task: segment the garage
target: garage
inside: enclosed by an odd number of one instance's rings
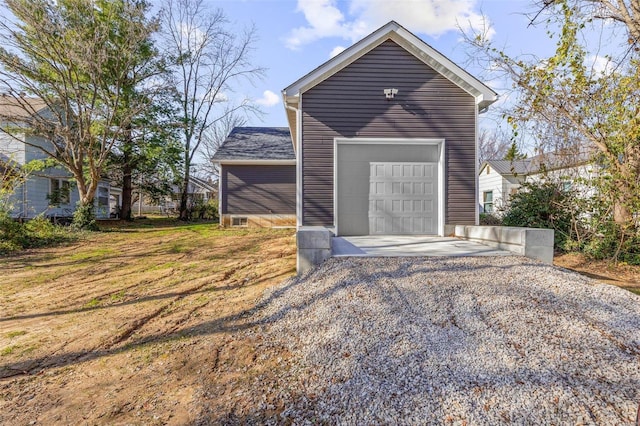
[[[444,140],[372,140],[346,139],[336,141],[335,176],[336,233],[343,236],[356,235],[442,235],[443,206],[440,200],[443,193],[442,182],[442,161]]]

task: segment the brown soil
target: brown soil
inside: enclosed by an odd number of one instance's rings
[[[582,254],[574,253],[559,255],[554,257],[554,265],[573,270],[582,274],[606,283],[615,285],[626,289],[640,295],[640,266],[636,266],[623,264],[615,264],[605,261],[590,260],[585,258]]]
[[[280,282],[295,273],[295,242],[292,230],[222,230],[212,224],[185,225],[166,220],[118,224],[108,232],[93,233],[68,246],[37,250],[0,260],[0,424],[176,424],[244,422],[249,412],[256,412],[255,401],[265,401],[259,416],[268,416],[282,409],[267,390],[259,391],[254,382],[260,381],[266,390],[285,367],[287,354],[282,350],[268,346],[264,349],[258,333],[246,333],[257,327],[250,312],[266,287]]]
[[[295,242],[292,230],[223,230],[212,224],[186,225],[167,220],[113,224],[106,232],[92,233],[72,245],[36,250],[0,260],[0,424],[165,424],[260,423],[283,409],[282,378],[287,376],[288,352],[262,340],[252,310],[266,287],[274,285],[295,273]],[[556,264],[623,287],[640,289],[640,268],[589,262],[576,254],[556,257]]]

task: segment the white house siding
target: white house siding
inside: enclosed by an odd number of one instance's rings
[[[0,132],[0,153],[1,153],[8,157],[13,161],[20,165],[25,164],[25,153],[24,144],[18,140],[13,137],[6,134],[7,133]],[[18,135],[18,137],[22,138],[22,135]]]
[[[50,206],[48,196],[51,190],[50,181],[53,176],[44,175],[40,173],[37,175],[31,175],[25,184],[18,187],[12,197],[11,202],[13,206],[12,217],[21,218],[31,218],[43,214],[46,216],[64,216],[68,217],[72,214],[79,199],[78,191],[72,186],[70,193],[70,202],[56,207]],[[69,180],[69,178],[58,172],[58,176],[62,179]]]
[[[494,170],[492,168],[489,174],[486,173],[486,167],[479,176],[478,188],[479,188],[478,192],[479,212],[484,213],[484,193],[491,190],[493,193],[494,213],[498,207],[502,205],[503,194],[505,193],[506,184],[508,184],[502,176]]]
[[[595,188],[585,183],[590,181],[597,176],[597,166],[590,164],[584,164],[579,166],[568,168],[550,171],[545,174],[533,174],[527,177],[527,181],[532,182],[538,182],[544,179],[549,179],[555,181],[563,181],[571,183],[571,191],[580,197],[587,198],[591,197],[595,195]]]
[[[46,149],[52,150],[53,146],[49,141],[40,137],[28,136],[26,141],[31,145],[23,144],[25,153],[25,158],[26,162],[34,160],[44,160],[48,158],[47,154],[46,154],[36,146],[42,147]]]

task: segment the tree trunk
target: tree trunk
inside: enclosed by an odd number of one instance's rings
[[[76,179],[78,185],[79,197],[79,201],[74,214],[72,225],[79,229],[93,230],[97,229],[94,204],[95,193],[97,189],[98,183],[97,174],[92,173],[91,179],[88,185],[83,175],[74,172],[74,176]]]
[[[183,181],[181,191],[180,202],[179,215],[179,219],[185,221],[189,221],[188,200],[188,192],[190,176],[191,148],[190,150],[191,142],[191,137],[189,134],[186,138],[184,150],[185,159]]]
[[[190,174],[188,164],[185,169],[184,180],[182,184],[180,202],[180,212],[179,219],[185,221],[189,220],[188,201],[188,194],[189,182]]]
[[[122,196],[122,203],[120,211],[120,218],[129,221],[133,220],[132,211],[132,193],[133,189],[132,180],[132,168],[126,161],[123,165]]]
[[[130,125],[126,127],[125,138],[123,149],[122,171],[123,175],[122,186],[122,202],[120,214],[121,218],[129,221],[133,220],[132,209],[132,199],[133,183],[132,185],[133,160],[131,154],[132,144],[133,146],[131,126]]]
[[[632,216],[631,212],[627,206],[624,202],[624,200],[614,200],[614,222],[617,224],[625,227],[631,224]]]

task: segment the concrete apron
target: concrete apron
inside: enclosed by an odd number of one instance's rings
[[[348,237],[332,237],[332,257],[355,256],[391,257],[402,256],[452,256],[456,257],[465,256],[504,256],[513,255],[512,252],[501,250],[476,242],[450,237],[424,236],[352,236]]]

